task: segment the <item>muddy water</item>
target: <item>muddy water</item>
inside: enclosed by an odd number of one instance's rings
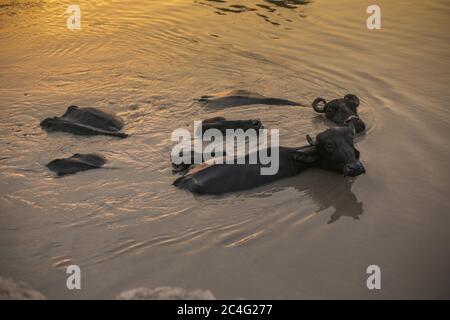
[[[129,288],[168,285],[190,289],[207,288],[220,298],[450,298],[449,169],[449,31],[450,7],[448,1],[376,1],[382,11],[382,30],[368,31],[366,24],[368,2],[352,0],[334,1],[239,1],[185,0],[159,1],[76,1],[81,9],[81,30],[66,29],[66,5],[56,1],[0,1],[0,276],[25,281],[51,298],[111,298]],[[230,110],[211,110],[194,102],[201,95],[228,89],[244,89],[308,104],[319,95],[329,99],[351,92],[361,97],[360,113],[368,126],[368,133],[356,141],[368,173],[351,180],[322,170],[311,170],[298,176],[249,191],[221,196],[195,196],[172,187],[173,176],[168,159],[172,144],[169,136],[174,128],[193,126],[193,121],[222,114],[231,119],[259,117],[267,128],[279,128],[281,145],[296,146],[306,144],[305,133],[315,134],[330,125],[309,108],[254,105]],[[44,117],[62,114],[69,104],[99,107],[123,116],[130,138],[122,140],[105,137],[77,137],[61,133],[47,135],[37,126]],[[57,179],[42,166],[49,161],[78,152],[99,152],[108,157],[110,169],[95,170]],[[78,264],[82,271],[82,291],[67,291],[65,265]],[[381,266],[383,290],[375,292],[366,289],[366,267],[372,264]]]

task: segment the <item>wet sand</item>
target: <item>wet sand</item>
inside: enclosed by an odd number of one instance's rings
[[[238,1],[77,1],[82,11],[81,30],[66,29],[66,5],[48,1],[0,1],[0,276],[26,282],[49,298],[113,298],[120,292],[133,288],[166,286],[211,290],[217,298],[269,299],[334,298],[450,298],[449,159],[450,41],[449,27],[450,7],[447,1],[378,1],[382,14],[382,30],[371,31],[366,28],[367,3],[352,0],[334,1],[246,1],[244,7]],[[309,104],[319,95],[331,100],[350,92],[361,98],[360,114],[368,126],[367,134],[356,139],[367,173],[354,179],[314,169],[298,176],[252,190],[221,196],[196,196],[174,188],[169,156],[171,148],[170,134],[176,127],[192,128],[194,120],[224,115],[222,110],[212,110],[195,102],[199,96],[230,89],[244,89]],[[225,111],[228,119],[260,118],[266,128],[279,128],[281,145],[294,146],[306,144],[305,134],[316,134],[331,125],[306,107],[252,105]],[[105,137],[77,137],[62,133],[47,134],[38,127],[44,117],[62,114],[70,104],[99,107],[122,117],[131,136],[123,140]],[[51,160],[77,153],[104,153],[116,170],[95,170],[57,179],[43,166]],[[65,265],[78,264],[82,271],[82,291],[67,291]],[[382,291],[368,291],[366,268],[373,263],[382,267]]]

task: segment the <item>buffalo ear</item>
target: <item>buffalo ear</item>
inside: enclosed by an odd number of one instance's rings
[[[305,163],[312,163],[318,160],[318,153],[316,147],[307,147],[309,148],[304,148],[296,150],[294,152],[293,156],[295,161],[297,161]]]
[[[360,157],[360,153],[358,149],[354,148],[355,156],[358,160]]]

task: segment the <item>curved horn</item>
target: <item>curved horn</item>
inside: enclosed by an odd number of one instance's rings
[[[311,146],[315,146],[316,145],[316,141],[308,134],[307,133],[306,138],[308,142]]]
[[[360,103],[359,99],[356,95],[350,94],[348,94],[344,96],[344,100],[345,99],[352,101],[356,108],[357,107],[358,107]]]
[[[315,99],[312,104],[314,110],[319,113],[325,113],[326,104],[327,104],[326,100],[320,97],[319,97]],[[322,107],[319,106],[319,103],[322,102],[324,103],[324,106]]]

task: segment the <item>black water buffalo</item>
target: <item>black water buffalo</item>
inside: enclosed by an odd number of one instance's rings
[[[223,117],[215,117],[213,118],[206,119],[202,121],[202,133],[209,129],[218,129],[221,133],[226,134],[226,130],[229,129],[237,130],[238,129],[246,130],[251,129],[255,129],[257,133],[259,129],[263,129],[262,121],[258,119],[244,120],[227,120]]]
[[[78,154],[78,153],[68,158],[56,159],[48,163],[46,166],[48,169],[54,172],[59,176],[77,173],[78,172],[102,167],[106,163],[106,159],[102,156],[98,154]]]
[[[352,94],[348,94],[343,97],[345,98],[331,100],[330,102],[326,102],[326,100],[320,97],[315,99],[312,104],[315,111],[319,113],[325,113],[326,117],[335,123],[342,126],[352,122],[354,126],[357,134],[365,130],[365,125],[363,121],[359,118],[358,114],[357,109],[360,103],[358,97]],[[323,106],[319,105],[323,102]]]
[[[250,164],[250,153],[245,156],[245,164],[232,164],[204,163],[192,168],[183,176],[174,181],[175,186],[200,194],[221,194],[229,192],[253,188],[283,178],[294,176],[311,167],[316,167],[341,173],[345,176],[357,176],[365,172],[364,166],[359,160],[359,151],[354,148],[355,127],[351,124],[347,127],[331,128],[317,135],[315,140],[308,135],[307,140],[309,145],[297,148],[283,147],[278,147],[279,159],[278,171],[272,175],[261,175],[261,168],[268,166],[260,163],[259,155],[255,155],[259,158],[256,164]],[[271,148],[266,151],[271,156]]]
[[[62,117],[45,118],[40,124],[43,129],[49,132],[58,131],[67,132],[79,135],[104,135],[124,138],[129,135],[119,131],[123,128],[124,124],[122,120],[116,116],[94,108],[80,108],[76,106],[70,106]]]

